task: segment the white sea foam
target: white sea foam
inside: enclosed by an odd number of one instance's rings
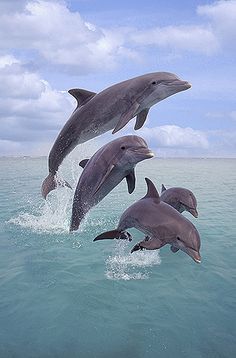
[[[72,193],[69,189],[63,188],[59,188],[53,192],[48,199],[37,206],[32,207],[32,209],[30,213],[27,212],[21,213],[15,218],[11,218],[8,222],[9,223],[21,226],[21,227],[30,229],[34,232],[41,233],[63,233],[68,232],[69,228],[69,222],[71,213],[71,209]]]
[[[119,280],[132,280],[149,279],[149,270],[146,269],[156,265],[160,265],[161,259],[159,254],[159,250],[151,251],[141,251],[130,254],[129,250],[128,243],[124,241],[119,241],[115,243],[114,254],[108,257],[106,261],[106,272],[105,274],[108,279]]]

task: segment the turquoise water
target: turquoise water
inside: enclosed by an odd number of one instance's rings
[[[75,357],[84,358],[129,357],[142,358],[163,357],[220,358],[236,356],[235,263],[236,221],[236,159],[153,159],[137,165],[137,188],[131,196],[128,192],[124,181],[117,188],[89,213],[79,232],[68,234],[72,196],[70,189],[55,190],[45,203],[41,197],[40,186],[47,172],[47,158],[0,158],[1,189],[0,199],[0,357]],[[111,241],[92,243],[93,238],[101,232],[115,227],[122,212],[133,202],[143,196],[146,190],[144,176],[150,177],[160,187],[162,183],[168,186],[182,186],[191,189],[198,199],[199,218],[195,219],[188,213],[183,214],[194,223],[200,232],[202,244],[201,249],[202,262],[199,266],[185,254],[181,252],[173,254],[167,246],[158,251],[129,253],[133,245],[144,235],[132,229],[133,243]],[[66,166],[62,169],[63,177],[75,186],[80,169],[77,161],[66,160]]]

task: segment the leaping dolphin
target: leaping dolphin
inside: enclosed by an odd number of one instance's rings
[[[110,142],[101,148],[89,159],[83,160],[80,164],[84,169],[79,179],[74,196],[73,203],[70,231],[77,230],[79,227],[81,221],[89,210],[99,202],[115,187],[126,177],[128,188],[128,192],[132,193],[135,188],[135,177],[134,168],[137,163],[143,160],[154,157],[154,155],[147,146],[146,142],[140,137],[132,135],[121,137]]]
[[[181,213],[184,211],[186,211],[190,212],[193,216],[197,218],[198,216],[197,206],[197,202],[196,198],[193,193],[189,190],[184,188],[178,187],[174,187],[167,189],[162,183],[162,189],[160,199],[173,207]]]
[[[48,162],[49,170],[49,174],[42,184],[42,194],[45,199],[51,190],[55,189],[57,184],[56,174],[60,165],[64,159],[77,145],[87,141],[108,131],[113,129],[112,133],[115,133],[125,126],[133,117],[137,116],[134,129],[136,130],[142,127],[147,117],[150,107],[164,99],[176,93],[189,89],[192,86],[186,81],[182,81],[174,74],[167,72],[155,72],[136,77],[111,86],[97,94],[83,89],[72,89],[68,92],[75,97],[77,101],[77,106],[75,110],[60,132],[49,154]],[[67,182],[62,182],[61,185],[70,186]]]
[[[200,249],[200,237],[198,231],[192,223],[175,209],[166,203],[161,201],[158,193],[154,185],[150,179],[145,178],[147,185],[147,194],[141,199],[129,207],[121,216],[117,229],[103,233],[95,238],[94,241],[106,239],[111,239],[118,238],[131,240],[131,236],[126,230],[133,227],[143,232],[146,236],[144,240],[135,245],[131,251],[132,252],[143,249],[152,250],[158,249],[167,244],[171,244],[171,249],[174,253],[181,250],[189,255],[195,262],[199,263],[201,262]]]

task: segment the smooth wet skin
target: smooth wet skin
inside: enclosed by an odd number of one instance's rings
[[[174,74],[166,72],[155,72],[136,77],[116,84],[109,87],[98,94],[80,89],[73,89],[69,91],[77,100],[78,104],[75,110],[60,132],[49,154],[48,162],[49,170],[49,174],[42,184],[42,194],[45,199],[51,190],[55,189],[57,183],[55,176],[60,165],[66,156],[79,144],[85,142],[110,130],[115,133],[125,126],[133,117],[136,117],[135,129],[140,129],[145,122],[150,108],[157,103],[170,96],[176,93],[189,89],[192,86],[186,81],[182,81]],[[60,183],[66,186],[70,186],[67,182]]]
[[[193,193],[189,190],[184,188],[178,187],[173,187],[168,189],[167,190],[163,184],[160,198],[160,200],[170,205],[175,208],[175,209],[181,213],[185,211],[187,211],[197,218],[198,216],[197,206],[197,202],[196,198]]]
[[[78,230],[81,221],[89,210],[99,202],[115,187],[125,178],[126,178],[129,193],[132,193],[135,187],[135,177],[134,168],[137,163],[146,159],[152,158],[154,155],[147,146],[146,142],[140,137],[132,135],[121,137],[110,142],[101,148],[89,159],[83,160],[80,164],[84,169],[81,175],[74,195],[70,231]]]
[[[102,234],[96,237],[94,241],[106,239],[119,238],[122,233],[124,239],[125,237],[126,230],[133,227],[139,230],[145,234],[145,239],[134,246],[131,252],[144,249],[151,250],[159,249],[166,244],[170,244],[172,252],[176,252],[181,250],[190,256],[195,262],[199,263],[201,262],[200,249],[200,236],[195,226],[190,221],[169,205],[161,201],[158,193],[154,185],[150,179],[146,178],[147,186],[147,193],[145,197],[136,202],[127,209],[121,216],[117,229]]]

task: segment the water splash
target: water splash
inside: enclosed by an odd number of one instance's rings
[[[128,246],[128,242],[120,240],[115,243],[114,255],[109,256],[106,261],[106,270],[105,274],[108,279],[117,280],[132,280],[149,279],[149,274],[147,268],[156,265],[160,265],[161,259],[159,255],[159,250],[151,251],[141,251],[131,254]]]
[[[64,233],[69,231],[69,224],[71,213],[71,203],[73,194],[71,190],[64,188],[59,188],[52,193],[49,198],[38,205],[33,206],[31,213],[20,213],[16,218],[12,218],[7,222],[12,224],[31,229],[31,231],[39,233],[49,233],[53,234]]]

